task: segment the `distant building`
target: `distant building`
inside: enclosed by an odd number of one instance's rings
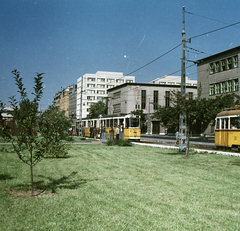
[[[118,86],[108,90],[108,115],[117,114],[127,114],[132,112],[130,111],[141,110],[141,108],[146,116],[146,122],[143,128],[142,127],[142,132],[146,132],[147,122],[148,124],[148,118],[150,118],[150,128],[151,134],[165,134],[165,128],[161,126],[159,121],[151,118],[152,113],[153,113],[156,106],[153,103],[163,106],[169,106],[170,101],[170,90],[177,90],[181,91],[180,85],[166,84],[157,84],[135,83],[125,83],[125,84]],[[191,85],[186,87],[186,92],[190,93],[190,97],[195,98],[197,97],[197,86]],[[173,132],[169,130],[168,133]]]
[[[70,86],[56,93],[54,97],[54,102],[53,100],[54,105],[58,106],[61,111],[65,111],[65,116],[69,118],[69,91],[73,86],[74,85]]]
[[[235,93],[240,95],[239,89],[240,67],[239,69],[240,63],[239,65],[240,53],[240,46],[212,55],[202,59],[198,60],[197,71],[198,85],[199,89],[201,86],[201,98],[208,98],[227,93]]]
[[[155,79],[149,82],[151,84],[169,85],[181,85],[181,76],[169,76],[168,75],[158,78]],[[185,83],[186,81],[186,86],[197,86],[197,80],[192,80],[188,77],[186,77]]]
[[[80,109],[82,113],[82,118],[86,118],[88,115],[90,111],[90,106],[100,100],[106,102],[107,92],[107,90],[119,85],[126,83],[134,83],[135,81],[135,77],[133,76],[124,76],[122,72],[107,72],[99,71],[94,74],[85,74],[77,80],[77,111],[76,113],[78,120],[80,116]]]

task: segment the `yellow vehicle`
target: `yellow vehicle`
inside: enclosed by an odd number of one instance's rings
[[[217,114],[217,116],[215,120],[215,146],[220,147],[228,147],[232,149],[233,150],[240,150],[240,108],[232,109],[226,109],[223,111]]]
[[[101,116],[101,114],[98,118],[90,119],[82,119],[82,127],[84,130],[84,136],[87,137],[91,137],[90,128],[92,127],[96,127],[97,131],[97,137],[101,137],[101,130],[104,126],[105,130],[105,133],[107,133],[109,138],[110,130],[113,129],[114,131],[114,140],[116,137],[116,130],[117,126],[121,127],[121,124],[123,129],[119,137],[125,140],[140,140],[141,133],[140,124],[140,117],[132,114],[128,114],[126,115],[117,115]]]

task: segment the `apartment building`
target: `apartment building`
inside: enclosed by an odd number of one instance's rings
[[[63,89],[60,91],[56,93],[55,94],[53,102],[55,106],[58,106],[61,111],[65,111],[65,116],[68,117],[69,117],[69,91],[70,87],[66,87],[68,88]]]
[[[127,83],[134,83],[135,81],[135,76],[123,76],[123,72],[108,72],[98,71],[94,74],[85,74],[77,80],[77,110],[76,114],[78,119],[80,118],[80,112],[81,110],[82,118],[86,118],[89,114],[90,106],[100,100],[106,101],[108,94],[107,95],[107,90],[122,84]]]
[[[198,87],[201,87],[202,92],[201,97],[204,98],[214,97],[221,94],[230,93],[235,93],[240,95],[239,87],[240,69],[239,67],[240,65],[239,61],[240,57],[240,46],[212,55],[202,59],[198,60],[197,70],[198,82]]]
[[[165,134],[165,128],[161,126],[159,121],[151,118],[152,113],[153,113],[156,106],[153,104],[155,103],[162,106],[169,106],[170,100],[170,91],[177,90],[181,91],[181,86],[178,84],[162,84],[132,83],[125,83],[125,84],[108,89],[108,115],[117,114],[126,114],[130,113],[135,110],[143,110],[143,112],[146,116],[146,123],[148,123],[148,118],[150,118],[150,129],[152,134]],[[197,98],[197,85],[191,85],[186,87],[186,92],[189,93],[192,98]],[[147,125],[145,124],[142,130],[144,133]],[[171,132],[170,130],[167,132]]]

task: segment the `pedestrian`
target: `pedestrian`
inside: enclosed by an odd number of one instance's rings
[[[114,130],[112,126],[111,129],[109,132],[109,138],[110,140],[114,139]]]
[[[118,141],[119,137],[119,124],[116,129],[116,138]]]
[[[179,132],[177,130],[175,134],[176,138],[175,145],[177,145],[179,138]]]
[[[95,127],[94,125],[93,131],[93,135],[94,139],[96,139],[97,133],[96,125]]]
[[[90,138],[93,138],[93,126],[91,126],[90,129]]]
[[[103,126],[101,130],[101,137],[102,139],[105,132],[105,127]]]

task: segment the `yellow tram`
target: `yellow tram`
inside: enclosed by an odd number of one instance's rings
[[[226,109],[223,111],[217,114],[215,121],[215,146],[220,147],[228,147],[234,150],[240,150],[240,108],[235,108],[237,109],[232,108],[234,109]]]
[[[136,115],[130,114],[126,114],[128,115],[117,115],[101,116],[101,114],[98,118],[90,119],[82,119],[82,127],[84,132],[84,136],[86,137],[90,137],[90,130],[91,126],[96,127],[97,131],[97,136],[100,137],[101,131],[101,130],[104,126],[105,129],[105,133],[109,133],[112,128],[114,131],[114,138],[116,138],[116,130],[117,126],[121,126],[121,124],[123,128],[124,140],[140,140],[141,133],[140,124],[140,117]]]

